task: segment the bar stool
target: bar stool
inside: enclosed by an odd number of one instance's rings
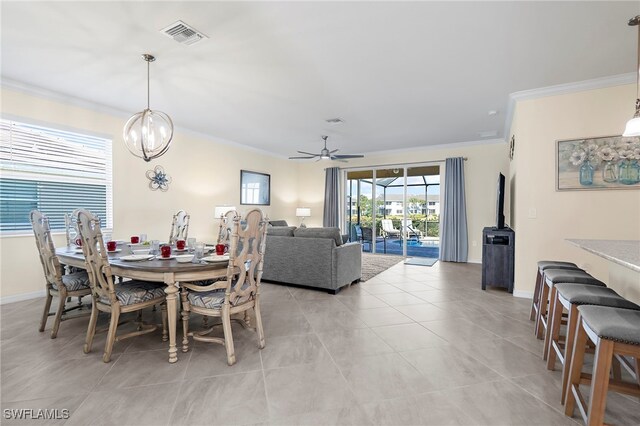
[[[609,376],[614,355],[620,355],[631,356],[635,358],[636,379],[640,374],[640,316],[640,311],[618,308],[595,306],[579,306],[578,310],[579,314],[573,354],[571,358],[569,380],[566,397],[565,415],[572,417],[577,404],[584,421],[588,425],[598,425],[603,424],[608,390],[636,396],[640,396],[640,383],[631,383],[618,380],[611,380]],[[585,349],[588,339],[596,345],[592,375],[582,373]],[[579,389],[580,383],[590,383],[591,390],[587,408],[585,400]]]
[[[538,261],[537,265],[538,267],[536,278],[530,315],[530,320],[534,321],[539,310],[540,291],[543,280],[544,270],[549,269],[559,269],[582,270],[575,264],[570,262],[556,261]]]
[[[557,359],[562,363],[562,392],[561,401],[564,405],[569,371],[569,366],[567,360],[571,359],[578,315],[578,306],[585,305],[592,305],[640,310],[640,306],[625,299],[613,290],[609,288],[591,285],[560,283],[555,285],[556,291],[556,297],[552,304],[552,309],[550,314],[549,327],[551,331],[548,345],[547,368],[553,371]],[[566,336],[564,340],[564,352],[560,346],[560,330],[563,308],[568,311]]]
[[[596,279],[586,272],[581,270],[551,269],[544,270],[544,282],[541,289],[540,306],[536,321],[536,335],[538,339],[548,339],[549,330],[548,325],[549,302],[555,300],[555,284],[560,283],[575,283],[591,285],[596,285],[606,287],[604,283]],[[543,360],[547,358],[546,352],[543,352]]]

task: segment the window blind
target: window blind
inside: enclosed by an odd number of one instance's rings
[[[52,230],[64,230],[64,213],[69,213],[78,208],[88,209],[99,217],[104,228],[112,228],[112,143],[109,139],[0,119],[0,233],[15,233],[31,229],[29,214],[31,210],[38,209],[48,216]]]

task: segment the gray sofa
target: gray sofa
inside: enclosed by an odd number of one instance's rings
[[[325,289],[334,295],[344,286],[361,279],[361,267],[362,251],[360,243],[348,243],[344,244],[338,228],[300,228],[280,226],[268,227],[262,280]]]

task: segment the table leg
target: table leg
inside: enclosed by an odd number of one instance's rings
[[[165,288],[167,305],[167,315],[169,334],[169,363],[173,363],[177,362],[176,333],[177,323],[177,296],[179,291],[176,285],[173,274],[165,274],[165,284],[168,286]]]

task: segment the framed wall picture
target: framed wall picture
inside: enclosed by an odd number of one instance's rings
[[[241,170],[240,181],[241,181],[240,190],[240,204],[247,205],[270,205],[270,175],[262,173],[243,170]]]
[[[556,190],[594,190],[617,189],[640,189],[640,138],[636,137],[608,136],[580,139],[560,140],[556,142]]]

